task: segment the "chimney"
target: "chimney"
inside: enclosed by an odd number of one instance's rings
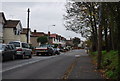
[[[48,36],[50,36],[50,31],[48,31]]]
[[[34,30],[34,34],[35,33],[38,31]]]

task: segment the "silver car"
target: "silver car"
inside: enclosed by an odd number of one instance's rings
[[[30,48],[29,44],[24,42],[16,41],[12,41],[14,42],[10,42],[9,44],[13,44],[16,48],[16,52],[17,50],[16,55],[17,56],[18,56],[24,59],[27,55],[29,58],[32,58],[32,50]]]

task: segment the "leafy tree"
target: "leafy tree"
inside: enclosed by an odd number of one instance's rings
[[[71,1],[69,1],[66,5],[66,14],[64,15],[65,23],[66,30],[69,30],[74,32],[79,33],[84,37],[85,37],[89,44],[87,45],[91,45],[88,47],[91,47],[91,51],[98,51],[98,56],[97,60],[98,68],[100,68],[101,67],[102,53],[101,51],[103,50],[107,50],[108,53],[111,50],[118,50],[119,55],[118,53],[119,60],[118,63],[120,60],[120,42],[119,44],[120,38],[120,6],[120,2],[106,2],[102,3],[94,2],[76,2],[73,0]],[[120,70],[119,71],[118,77],[120,80]],[[118,66],[120,68],[120,62]]]
[[[98,9],[98,5],[100,4],[96,3],[92,3],[78,2],[70,1],[72,2],[68,2],[66,5],[66,13],[68,14],[64,15],[65,22],[65,26],[67,30],[73,31],[77,33],[79,33],[84,37],[87,39],[91,39],[89,40],[93,41],[92,44],[92,50],[95,51],[97,50],[97,45],[98,47],[97,42],[97,27],[99,20],[98,15],[99,15],[97,11]]]
[[[80,44],[80,39],[76,37],[74,38],[73,39],[73,43],[75,47],[79,46],[77,45]]]
[[[48,40],[47,36],[42,36],[37,38],[37,42],[42,43],[40,44],[44,44],[48,42]]]

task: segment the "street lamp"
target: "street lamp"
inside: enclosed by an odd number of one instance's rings
[[[57,25],[50,25],[49,27],[48,25],[48,44],[50,44],[50,32],[49,28],[52,26],[52,27]]]
[[[55,25],[49,25],[48,28],[48,33],[51,26],[52,27],[57,26]]]

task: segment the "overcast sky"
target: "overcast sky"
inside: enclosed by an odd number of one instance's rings
[[[64,20],[63,21],[63,16],[65,13],[65,2],[2,2],[2,10],[4,13],[7,20],[10,19],[17,19],[21,20],[22,26],[24,27],[28,26],[26,25],[27,17],[27,9],[30,8],[30,27],[32,30],[33,31],[35,29],[40,32],[44,32],[47,33],[48,31],[48,30],[52,33],[56,33],[61,35],[62,36],[66,37],[67,39],[71,37],[71,38],[76,37],[78,37],[82,39],[83,41],[83,38],[81,38],[80,34],[77,34],[71,31],[66,31],[66,29],[63,24]],[[55,27],[51,26],[53,25],[57,25]]]

